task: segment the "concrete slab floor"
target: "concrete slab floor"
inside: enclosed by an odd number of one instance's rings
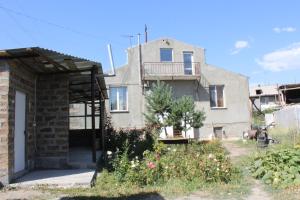
[[[33,171],[16,180],[15,183],[9,185],[15,187],[23,187],[27,188],[28,187],[41,186],[56,187],[60,188],[81,187],[90,187],[93,179],[94,178],[95,170],[89,169],[70,169],[66,170],[39,170]]]

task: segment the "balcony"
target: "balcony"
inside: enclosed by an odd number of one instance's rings
[[[163,80],[194,80],[200,77],[200,63],[198,62],[187,63],[181,62],[145,62],[143,65],[143,79],[146,80],[158,80],[156,79]]]

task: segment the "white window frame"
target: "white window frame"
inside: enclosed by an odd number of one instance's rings
[[[184,61],[184,54],[190,54],[191,56],[191,60],[192,70],[192,74],[190,75],[195,75],[194,59],[194,52],[192,51],[183,51],[182,55],[183,53],[183,66],[185,64]],[[186,75],[188,74],[183,74]]]
[[[109,87],[111,92],[112,87],[113,88],[126,88],[126,109],[124,110],[120,110],[119,103],[120,99],[119,98],[119,90],[117,90],[117,108],[116,110],[112,110],[111,107],[111,100],[109,96],[109,106],[110,112],[114,113],[115,112],[129,112],[128,105],[128,87],[123,85],[118,85],[120,86],[111,86]],[[109,95],[110,93],[109,91]]]
[[[174,58],[174,53],[173,48],[160,48],[159,57],[160,55],[160,62],[164,62],[168,63],[173,62]],[[171,53],[172,57],[171,61],[162,61],[161,58],[161,50],[164,49],[168,49],[172,51],[172,55]]]
[[[225,85],[211,85],[208,87],[211,88],[210,87],[214,87],[215,93],[216,105],[217,106],[213,107],[211,105],[209,106],[213,109],[222,109],[226,108],[226,104],[225,91]],[[218,97],[217,92],[217,86],[219,86],[223,87],[223,107],[219,107],[217,104],[217,99],[218,101],[217,95]],[[209,95],[210,99],[211,98],[211,94],[210,93]],[[210,92],[210,90],[210,89],[209,90],[209,94]],[[211,101],[211,99],[209,100]]]

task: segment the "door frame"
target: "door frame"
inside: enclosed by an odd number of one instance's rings
[[[192,74],[190,75],[195,75],[194,60],[194,55],[193,51],[183,51],[182,55],[183,57],[183,62],[184,72],[185,70],[185,63],[184,58],[185,54],[187,54],[191,55],[191,60]],[[189,74],[185,74],[183,75],[187,75]]]
[[[27,124],[28,120],[28,97],[27,93],[23,90],[16,89],[14,93],[15,94],[14,101],[14,118],[16,114],[16,109],[15,111],[16,105],[16,96],[17,92],[21,93],[25,95],[25,117],[24,121],[25,125],[24,127],[25,131],[24,146],[24,169],[20,171],[16,172],[15,171],[15,147],[14,148],[14,152],[13,156],[14,160],[13,165],[13,179],[19,178],[20,177],[25,174],[28,170],[28,150],[27,146],[28,138],[28,128]],[[16,121],[14,124],[14,138],[15,136],[15,129]],[[13,144],[15,145],[15,143]]]

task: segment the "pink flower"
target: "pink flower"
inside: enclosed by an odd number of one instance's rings
[[[148,168],[152,169],[156,167],[154,163],[153,162],[149,162],[147,165]]]

